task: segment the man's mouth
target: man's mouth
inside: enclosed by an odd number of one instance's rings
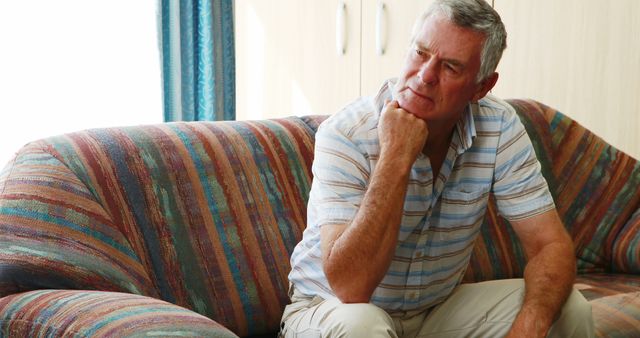
[[[413,94],[426,100],[431,100],[430,98],[425,95],[422,94],[416,91],[410,87],[407,87]]]

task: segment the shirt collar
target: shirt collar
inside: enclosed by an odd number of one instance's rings
[[[384,106],[386,100],[393,100],[395,92],[395,79],[390,79],[385,81],[374,98],[374,103],[377,115],[379,116]]]
[[[460,120],[457,123],[455,128],[457,136],[457,152],[459,155],[463,153],[467,150],[472,146],[473,140],[476,136],[476,132],[474,120],[473,116],[478,113],[479,107],[478,102],[474,103],[469,103],[465,109]],[[456,138],[454,135],[454,141]]]

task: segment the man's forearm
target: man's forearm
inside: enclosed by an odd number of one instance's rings
[[[411,168],[418,155],[424,148],[428,133],[426,122],[409,113],[400,107],[397,101],[392,101],[385,104],[378,123],[379,149],[379,159],[372,173],[367,190],[356,215],[350,224],[338,225],[326,225],[321,228],[321,237],[323,268],[329,284],[338,298],[344,303],[368,302],[375,289],[384,277],[390,265],[395,253],[407,186]]]
[[[571,291],[575,278],[575,259],[573,253],[573,246],[569,240],[547,244],[536,256],[531,258],[524,271],[525,287],[525,296],[522,308],[515,320],[511,332],[513,337],[522,337],[523,332],[528,337],[545,337],[549,329],[555,320]]]
[[[329,231],[337,231],[341,233],[328,233],[325,229],[322,234],[332,236],[336,239],[328,245],[328,252],[323,252],[324,270],[330,285],[340,300],[346,303],[361,302],[368,302],[373,292],[384,276],[389,266],[395,252],[409,173],[406,167],[400,166],[391,158],[381,157],[371,178],[370,183],[358,212],[350,225],[341,229],[335,228]]]

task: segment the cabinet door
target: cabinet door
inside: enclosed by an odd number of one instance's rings
[[[374,95],[384,80],[399,76],[405,62],[406,55],[409,50],[412,30],[416,19],[433,2],[430,0],[362,0],[362,76],[362,95]]]
[[[281,0],[275,1],[253,0],[235,0],[236,58],[236,94],[237,116],[238,120],[313,114],[332,114],[360,95],[360,0],[339,1],[335,0]],[[343,13],[344,17],[345,46],[344,53],[338,53],[336,46],[337,21]],[[344,13],[338,8],[344,2]]]
[[[597,0],[547,0],[529,1],[495,0],[493,4],[503,19],[508,33],[508,45],[498,69],[500,78],[493,92],[504,98],[531,97],[555,108],[573,118],[615,146],[640,159],[640,135],[637,131],[640,126],[640,38],[640,1],[632,0],[603,1]]]

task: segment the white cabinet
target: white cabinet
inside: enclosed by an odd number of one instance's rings
[[[384,79],[399,75],[409,44],[410,35],[415,19],[430,2],[422,0],[348,0],[344,1],[330,0],[235,0],[236,58],[236,107],[238,120],[295,115],[318,114],[332,114],[349,102],[362,95],[374,95]],[[344,32],[344,53],[338,52],[336,46],[342,32]],[[385,47],[383,53],[376,52],[381,44]]]
[[[331,114],[360,94],[360,0],[279,0],[275,1],[253,0],[235,0],[236,60],[236,99],[237,119],[256,119],[294,115],[321,114]],[[336,26],[344,23],[344,53],[336,51]]]

